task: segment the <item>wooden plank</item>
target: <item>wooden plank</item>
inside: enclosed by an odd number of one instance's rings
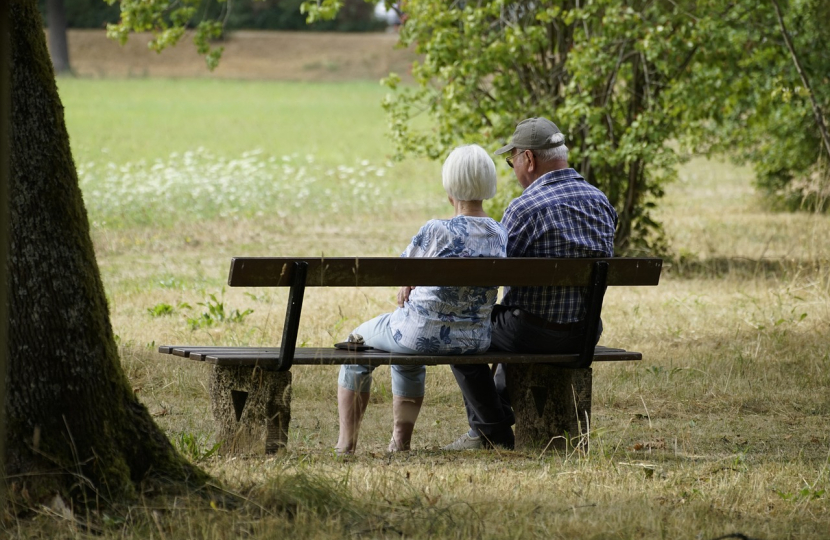
[[[228,347],[202,346],[172,346],[170,353],[176,356],[188,358],[193,354],[216,352],[222,352],[228,349]],[[233,349],[237,349],[241,351],[246,351],[251,353],[262,352],[269,352],[275,350],[279,350],[278,348],[246,347],[233,347]],[[194,358],[194,360],[198,360],[198,358]]]
[[[267,356],[278,355],[280,351],[279,347],[220,346],[173,346],[160,346],[166,350],[180,352],[177,356],[187,357],[216,355],[225,356],[252,356],[262,355]],[[362,354],[336,348],[301,348],[296,351],[302,358],[312,358],[319,355],[332,356],[342,355],[348,356]],[[381,355],[398,358],[405,358],[413,356],[375,350],[371,350],[361,353],[373,356]],[[630,353],[624,349],[598,346],[596,350],[596,354],[623,353]],[[471,356],[422,355],[418,358],[466,358]],[[514,356],[521,353],[511,353],[496,351],[483,353],[488,357],[494,355],[505,355]],[[532,357],[548,355],[536,355],[528,353],[523,355]]]
[[[568,286],[589,286],[593,263],[603,259],[609,263],[608,286],[653,286],[658,284],[662,265],[662,258],[613,258],[605,259],[583,258],[550,259],[542,258],[409,258],[391,257],[357,258],[253,258],[234,257],[231,262],[228,284],[235,287],[290,286],[293,273],[293,263],[300,261],[308,263],[307,286],[312,287],[398,286],[402,285],[425,286],[540,286],[545,285]]]
[[[164,354],[168,354],[180,357],[189,358],[196,360],[204,360],[198,356],[213,352],[221,352],[238,351],[242,353],[268,352],[279,351],[279,347],[239,347],[213,346],[167,345],[158,346],[158,352]]]
[[[249,351],[229,352],[218,350],[190,351],[189,358],[196,361],[205,361],[209,355],[210,356],[219,354],[221,355],[230,353],[231,354],[243,356],[246,355],[274,355],[279,356],[281,350],[277,347],[272,347],[268,348],[257,348],[254,350]]]
[[[377,366],[394,364],[403,365],[438,365],[491,363],[524,364],[548,363],[567,364],[577,361],[579,354],[550,355],[542,354],[508,353],[495,351],[477,355],[449,356],[423,355],[406,355],[377,351],[353,352],[331,348],[302,348],[295,351],[294,365],[321,365],[364,364]],[[208,363],[224,366],[254,367],[258,366],[266,370],[275,369],[279,361],[279,352],[258,352],[229,348],[225,351],[202,354],[201,358]],[[637,352],[598,347],[594,356],[594,362],[642,360],[642,354]]]

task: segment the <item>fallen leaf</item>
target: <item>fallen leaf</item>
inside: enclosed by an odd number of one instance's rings
[[[651,441],[642,443],[638,443],[634,445],[633,449],[636,451],[645,450],[651,450],[662,449],[666,448],[666,444],[664,439],[660,438]]]

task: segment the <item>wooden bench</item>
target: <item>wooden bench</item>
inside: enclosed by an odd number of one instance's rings
[[[305,287],[364,287],[413,285],[420,286],[578,286],[587,288],[586,336],[597,335],[606,286],[655,286],[659,281],[663,260],[653,258],[566,259],[493,258],[233,258],[228,282],[231,287],[290,287],[281,347],[250,347],[160,346],[159,352],[213,364],[210,394],[222,453],[273,453],[286,445],[290,420],[291,368],[295,365],[369,364],[374,366],[397,364],[419,365],[505,363],[509,391],[516,418],[516,447],[564,447],[585,432],[590,426],[592,362],[642,360],[642,353],[597,346],[588,338],[578,354],[531,354],[496,352],[459,356],[405,355],[374,350],[355,352],[333,348],[295,348]]]

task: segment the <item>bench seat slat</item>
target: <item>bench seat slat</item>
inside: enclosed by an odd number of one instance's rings
[[[432,365],[498,363],[523,364],[550,363],[572,364],[578,360],[578,354],[563,354],[557,355],[543,354],[510,353],[495,351],[474,355],[447,356],[443,355],[405,355],[372,350],[361,352],[352,352],[334,348],[300,348],[295,351],[294,365],[319,365],[364,364],[377,366],[394,364],[405,365]],[[266,371],[277,365],[279,358],[279,347],[197,347],[161,346],[159,352],[171,351],[174,355],[221,366],[233,366],[244,367],[259,366]],[[642,359],[642,353],[615,348],[597,347],[594,356],[593,362],[612,361],[629,361]]]
[[[237,351],[241,354],[274,353],[279,354],[279,347],[230,347],[208,346],[159,346],[159,353],[170,354],[180,357],[189,358],[195,360],[204,360],[204,356],[217,352],[222,353],[231,350]]]

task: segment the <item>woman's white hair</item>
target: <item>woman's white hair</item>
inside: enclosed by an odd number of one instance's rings
[[[489,199],[495,196],[497,181],[495,165],[486,151],[481,147],[475,144],[456,147],[450,154],[443,164],[442,173],[443,186],[448,195],[454,199],[462,201],[469,201]]]
[[[550,161],[559,161],[557,160],[568,161],[569,148],[564,144],[555,148],[536,150],[531,150],[538,159],[543,162]],[[564,142],[564,135],[560,133],[556,133],[551,136],[549,142],[553,143]]]

